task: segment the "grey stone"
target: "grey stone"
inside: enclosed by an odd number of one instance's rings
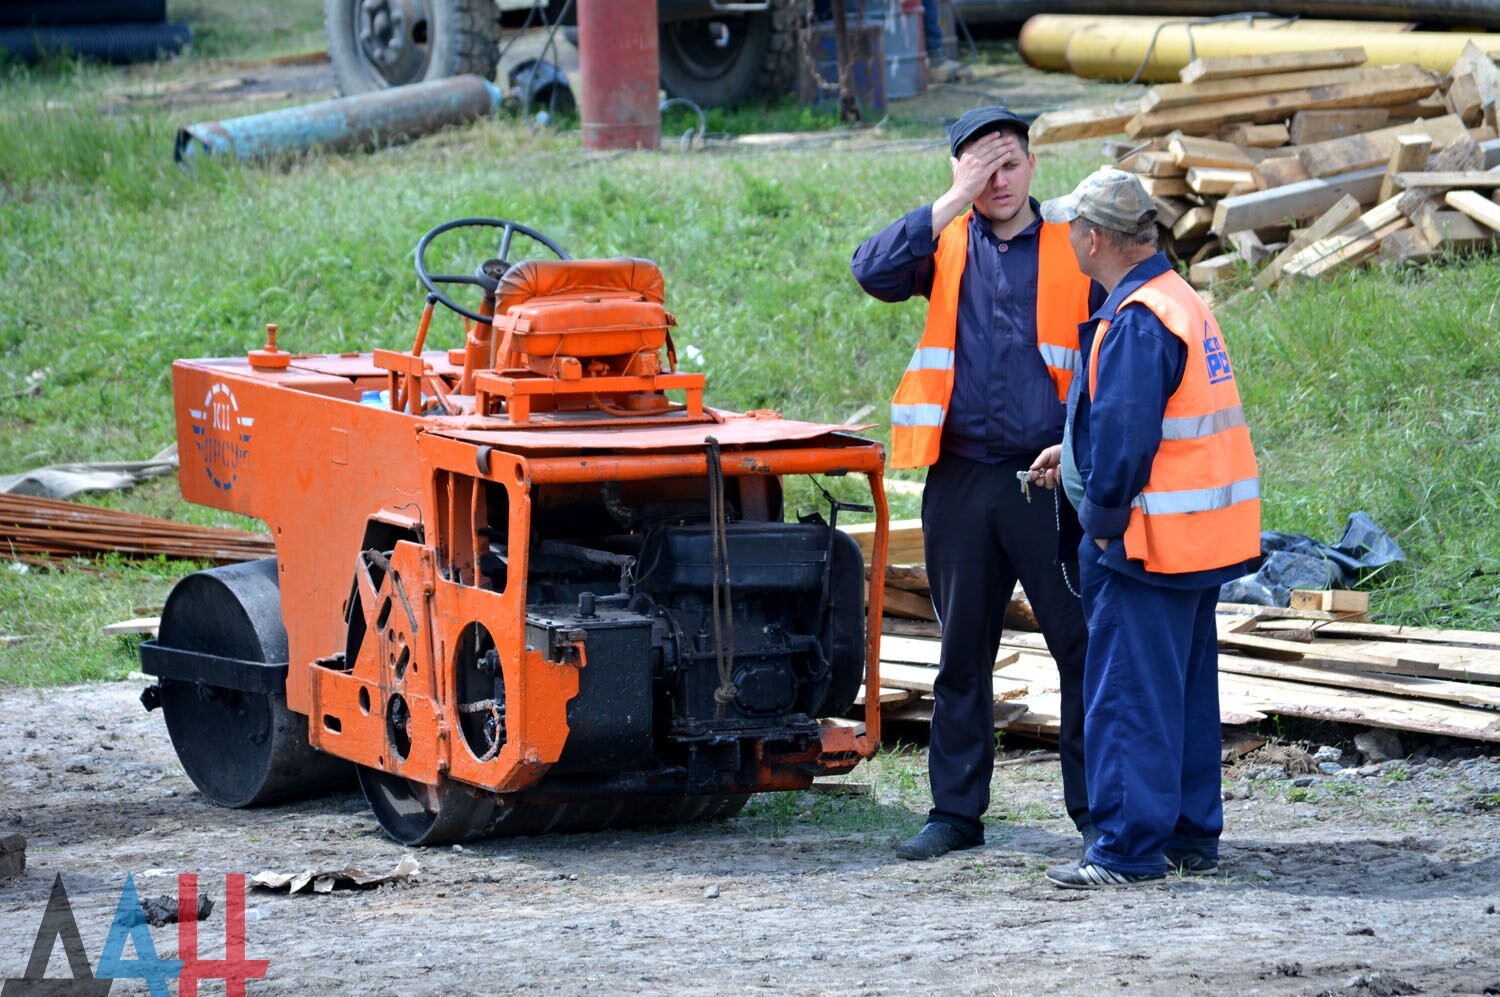
[[[1304,776],[1294,779],[1292,783],[1294,787],[1304,788],[1313,785],[1315,781],[1314,777],[1310,776]]]
[[[1399,737],[1392,731],[1381,729],[1370,729],[1355,736],[1354,741],[1355,746],[1369,762],[1381,762],[1403,757],[1405,753]]]
[[[1342,757],[1343,752],[1339,748],[1329,745],[1324,745],[1317,748],[1313,755],[1313,760],[1320,763],[1327,762],[1338,762]]]
[[[1342,771],[1343,767],[1338,761],[1320,761],[1317,766],[1318,770],[1325,775],[1333,775]]]

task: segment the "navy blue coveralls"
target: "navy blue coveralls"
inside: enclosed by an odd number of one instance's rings
[[[1088,802],[1083,763],[1083,679],[1086,633],[1080,600],[1070,593],[1057,563],[1057,530],[1053,498],[1041,492],[1029,503],[1019,488],[1015,472],[1029,467],[1039,452],[1061,440],[1065,411],[1038,349],[1036,327],[1039,220],[1009,240],[1000,240],[977,211],[971,217],[967,258],[959,292],[954,387],[944,422],[939,458],[927,473],[922,502],[926,568],[942,636],[929,748],[929,775],[934,804],[928,819],[951,823],[971,839],[982,839],[995,751],[992,676],[1008,602],[1018,578],[1030,600],[1060,674],[1061,709],[1060,752],[1066,810],[1081,831],[1088,826]],[[930,204],[916,209],[866,240],[854,253],[850,268],[864,291],[892,303],[931,294],[936,249]],[[1073,509],[1062,501],[1061,516],[1077,525]],[[1091,304],[1104,297],[1096,284]]]
[[[1084,536],[1079,546],[1083,603],[1090,627],[1084,688],[1086,768],[1095,838],[1085,859],[1120,873],[1164,873],[1164,849],[1196,852],[1216,860],[1223,825],[1215,611],[1220,584],[1246,572],[1245,564],[1183,574],[1155,574],[1125,556],[1123,539],[1133,498],[1146,486],[1160,441],[1166,403],[1182,381],[1188,348],[1146,306],[1135,303],[1116,314],[1120,301],[1171,266],[1161,253],[1133,267],[1081,330],[1083,365],[1075,375],[1068,405],[1071,456],[1084,489],[1078,513]],[[1088,360],[1096,322],[1109,317],[1110,329],[1100,349],[1098,385],[1090,398]],[[1094,540],[1109,542],[1102,551]]]

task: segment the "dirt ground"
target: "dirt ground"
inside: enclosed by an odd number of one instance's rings
[[[905,863],[893,856],[894,830],[917,826],[916,806],[896,791],[890,763],[857,769],[847,781],[866,788],[866,828],[817,817],[832,797],[797,794],[789,810],[764,801],[728,823],[506,840],[415,851],[419,872],[401,884],[325,894],[247,891],[246,954],[270,964],[248,993],[881,994],[1076,994],[1123,990],[1151,994],[1325,994],[1500,993],[1500,762],[1469,745],[1418,748],[1414,758],[1365,767],[1351,750],[1346,772],[1288,778],[1283,768],[1253,758],[1226,772],[1226,831],[1220,875],[1122,891],[1064,892],[1045,883],[1043,869],[1076,854],[1055,760],[998,768],[987,845],[928,863]],[[176,894],[176,873],[193,871],[216,906],[200,927],[203,956],[223,952],[225,873],[358,867],[373,873],[390,871],[408,851],[383,836],[357,792],[246,812],[220,809],[202,799],[175,761],[160,715],[140,709],[140,681],[0,694],[0,832],[21,832],[29,841],[25,875],[0,884],[0,978],[22,975],[56,874],[62,873],[88,960],[97,965],[127,872],[143,899]],[[176,928],[151,929],[158,957],[176,955]],[[47,975],[70,976],[60,943]],[[120,980],[111,993],[146,992],[140,981]]]

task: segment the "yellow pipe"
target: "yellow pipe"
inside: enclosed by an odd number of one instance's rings
[[[1031,17],[1023,24],[1019,37],[1020,51],[1030,65],[1043,70],[1068,72],[1069,66],[1066,52],[1069,38],[1074,32],[1087,27],[1102,27],[1111,32],[1128,28],[1144,29],[1149,37],[1158,25],[1184,22],[1184,17],[1125,15],[1044,14]],[[1412,22],[1367,22],[1319,19],[1292,19],[1281,17],[1221,22],[1256,31],[1359,31],[1385,34],[1411,31]],[[1194,27],[1194,38],[1210,27]],[[1135,72],[1135,65],[1120,78],[1127,78]],[[1215,25],[1211,30],[1219,30],[1222,25]],[[1175,73],[1169,79],[1177,80]]]
[[[1183,25],[1169,25],[1156,34],[1153,28],[1101,24],[1073,31],[1065,47],[1069,71],[1084,78],[1129,79],[1137,72],[1149,49],[1151,57],[1140,79],[1146,83],[1177,80],[1181,69],[1194,58],[1307,51],[1358,46],[1365,48],[1370,66],[1417,63],[1432,72],[1445,73],[1451,69],[1468,41],[1474,41],[1484,52],[1500,48],[1500,34],[1416,31],[1397,34],[1359,31],[1355,26],[1339,30],[1266,31],[1218,26],[1193,30],[1190,49],[1188,31]]]

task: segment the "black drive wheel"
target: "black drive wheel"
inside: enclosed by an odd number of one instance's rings
[[[790,91],[795,78],[797,53],[797,0],[772,0],[770,8],[763,12],[717,15],[710,18],[666,21],[659,28],[660,83],[669,96],[685,98],[703,107],[724,106],[773,99]]]
[[[499,11],[493,0],[324,0],[325,24],[329,53],[340,94],[347,96],[463,74],[474,74],[488,80],[494,77],[499,57],[500,26]]]
[[[163,678],[159,695],[165,723],[180,763],[198,789],[217,804],[237,808],[326,791],[347,783],[351,774],[349,763],[314,750],[308,743],[306,718],[288,709],[284,693],[249,692],[202,682]],[[252,662],[286,662],[288,654],[287,636],[281,621],[275,558],[209,569],[185,577],[172,589],[162,612],[157,643],[163,647]]]

